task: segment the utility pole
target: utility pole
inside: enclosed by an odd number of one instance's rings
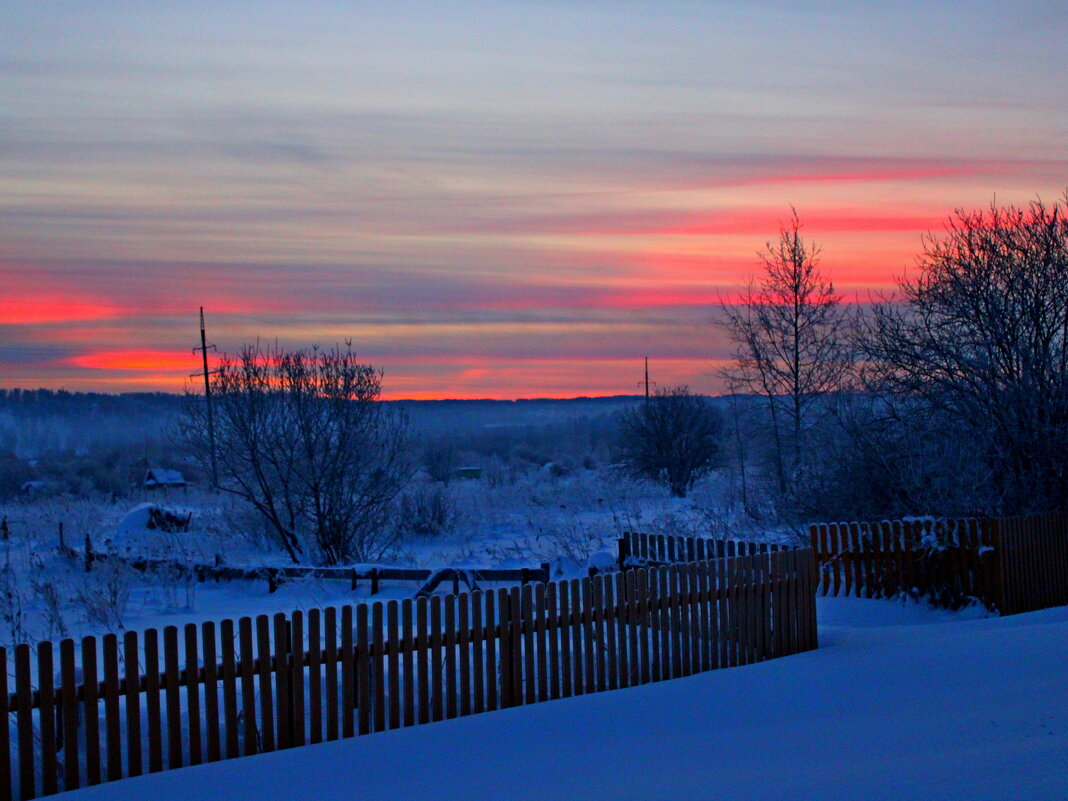
[[[200,306],[200,331],[201,347],[193,349],[193,353],[200,351],[202,355],[203,373],[193,373],[191,377],[203,375],[204,381],[209,440],[210,455],[212,471],[212,489],[218,489],[218,477],[214,423],[210,381],[210,375],[219,371],[209,371],[207,353],[209,349],[215,350],[215,344],[209,345],[206,340],[204,309]]]
[[[649,379],[649,367],[648,365],[649,361],[648,357],[645,357],[645,374],[644,381],[645,403],[648,404],[650,400],[650,385],[656,386],[656,382]],[[641,387],[643,382],[638,382]]]

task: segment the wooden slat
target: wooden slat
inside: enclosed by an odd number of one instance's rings
[[[445,684],[445,708],[446,718],[451,719],[456,717],[458,713],[457,674],[457,634],[456,611],[456,596],[450,593],[444,598],[444,627],[442,639],[444,650],[443,665]]]
[[[522,687],[523,703],[530,704],[537,702],[537,678],[535,674],[535,641],[533,599],[532,588],[529,584],[520,588],[520,612],[515,631],[521,632],[522,640],[521,644],[517,643],[517,653],[522,653],[521,674],[517,685]]]
[[[117,637],[113,634],[106,634],[102,640],[104,683],[105,736],[107,755],[107,780],[112,781],[122,778],[121,735],[120,709],[119,705],[120,689],[118,647]],[[42,740],[45,736],[44,723],[42,720],[41,732]]]
[[[548,685],[549,699],[554,700],[561,697],[560,643],[561,631],[560,623],[558,586],[556,582],[550,582],[545,586],[546,610],[546,629],[548,636]]]
[[[535,642],[535,649],[537,665],[537,694],[539,702],[549,700],[549,692],[548,688],[549,678],[548,655],[547,608],[546,588],[544,583],[540,582],[534,586]]]
[[[34,739],[32,684],[30,650],[29,645],[22,643],[15,646],[15,681],[17,712],[16,716],[19,765],[19,778],[20,794],[22,799],[32,799],[36,797],[36,777]]]
[[[401,632],[403,655],[403,678],[404,682],[403,697],[403,725],[407,727],[415,724],[415,693],[416,681],[414,663],[414,653],[415,647],[413,617],[413,604],[410,598],[402,599],[401,608]]]
[[[331,741],[336,740],[340,737],[339,718],[339,699],[338,672],[340,664],[338,649],[337,611],[335,607],[328,607],[324,610],[323,619],[324,651],[323,659],[324,671],[324,694],[326,710],[326,740]]]
[[[605,691],[607,687],[607,670],[605,656],[606,629],[605,616],[606,603],[605,598],[603,576],[597,575],[589,580],[591,585],[590,602],[590,613],[593,618],[593,653],[595,660],[595,678],[597,691]]]
[[[356,607],[355,658],[356,705],[358,712],[358,734],[363,735],[371,732],[372,716],[372,670],[371,649],[372,637],[369,619],[369,608],[367,604],[360,604]],[[353,677],[350,657],[348,678],[343,680],[343,686],[348,688],[344,694],[344,705],[351,709],[353,702],[352,687]],[[343,736],[353,736],[350,732]]]
[[[260,747],[256,716],[256,695],[254,681],[255,654],[251,617],[241,617],[238,624],[240,651],[240,664],[242,711],[244,726],[243,736],[244,744],[244,754],[249,755],[258,753]]]
[[[270,752],[276,749],[275,726],[275,706],[272,679],[272,660],[270,636],[270,621],[267,615],[258,615],[255,620],[257,647],[256,662],[258,669],[257,687],[260,701],[260,747],[263,752]]]
[[[189,726],[188,730],[189,764],[194,765],[202,763],[202,747],[200,722],[199,671],[197,632],[196,624],[189,623],[184,626],[185,654],[186,695],[186,710]]]
[[[626,588],[627,608],[627,634],[628,646],[627,650],[628,658],[626,666],[628,687],[641,683],[641,667],[639,637],[645,640],[645,630],[640,617],[638,592],[637,571],[630,570],[622,574]]]
[[[430,677],[429,654],[428,617],[428,600],[424,597],[419,597],[416,602],[416,661],[418,702],[417,717],[418,723],[422,724],[430,721]]]
[[[221,760],[221,746],[218,683],[218,663],[215,624],[209,621],[202,624],[201,631],[203,650],[204,674],[205,721],[206,729],[207,761],[212,762]]]
[[[275,679],[275,702],[276,748],[280,750],[290,748],[291,722],[291,702],[289,682],[289,642],[288,621],[285,613],[277,613],[272,616],[273,658],[268,660],[274,671]]]
[[[399,728],[401,724],[400,705],[401,698],[400,681],[400,661],[399,606],[396,600],[389,600],[386,606],[387,627],[386,646],[388,657],[388,724],[390,729]]]
[[[60,643],[60,697],[62,750],[64,773],[64,790],[80,788],[78,731],[79,717],[75,668],[75,657],[74,640],[65,637]],[[6,729],[7,719],[5,715],[0,721]]]
[[[86,750],[86,776],[88,785],[98,785],[101,781],[101,756],[99,726],[99,710],[98,703],[99,681],[97,665],[97,642],[95,637],[89,636],[83,638],[81,646],[81,661],[83,673],[85,734]],[[6,663],[3,664],[3,676],[0,681],[4,686],[3,698],[6,702]],[[5,752],[0,748],[0,760]]]
[[[55,715],[54,672],[52,642],[44,641],[37,644],[38,670],[39,722],[41,758],[42,795],[56,794],[58,785],[57,764],[57,736]],[[116,686],[115,703],[117,708],[118,690]]]
[[[680,660],[678,670],[678,675],[684,677],[692,674],[692,633],[690,617],[690,593],[688,564],[681,564],[677,567],[676,578],[678,609],[676,616],[679,625],[679,629],[677,641],[679,645]]]
[[[638,642],[638,647],[634,650],[638,657],[639,666],[638,683],[646,684],[653,680],[650,655],[651,619],[649,607],[649,594],[650,572],[646,569],[633,571],[635,587],[635,607],[634,622],[635,636]]]
[[[459,690],[459,715],[464,716],[470,715],[472,707],[471,690],[471,672],[470,647],[471,643],[470,630],[470,602],[468,593],[462,593],[457,597],[458,613],[458,668]]]
[[[149,773],[163,771],[163,748],[161,688],[159,637],[157,629],[147,629],[143,635],[146,711]],[[104,644],[104,664],[106,673],[107,655],[106,657],[107,646]],[[107,704],[105,695],[105,711]]]
[[[305,672],[305,654],[304,615],[299,609],[290,614],[289,634],[291,671],[290,676],[291,711],[290,722],[291,731],[289,743],[293,746],[302,746],[306,743]]]
[[[609,574],[597,577],[602,579],[600,591],[602,599],[600,605],[604,619],[603,628],[603,639],[600,639],[603,669],[606,680],[606,689],[613,690],[618,688],[618,661],[617,618],[613,575]]]
[[[0,769],[0,797],[10,799],[13,795],[13,776],[11,766],[10,727],[10,713],[8,685],[8,660],[6,648],[0,646],[0,725]]]
[[[666,672],[662,663],[661,634],[661,605],[660,580],[661,568],[650,568],[647,572],[647,581],[646,606],[649,623],[646,637],[649,641],[650,681],[655,682],[661,681]]]
[[[742,555],[735,559],[737,571],[737,599],[736,608],[737,612],[738,660],[738,665],[746,665],[750,663],[751,608],[749,594],[749,588],[751,583],[750,568],[750,557]]]
[[[318,609],[310,609],[307,614],[308,662],[307,680],[309,713],[308,720],[309,731],[308,736],[310,743],[315,744],[323,741],[323,724],[322,633],[321,614]]]
[[[223,716],[225,728],[225,758],[230,759],[239,756],[239,732],[237,690],[237,662],[235,654],[235,634],[233,620],[227,619],[220,623],[220,644],[222,655],[222,676]]]
[[[127,727],[127,775],[132,777],[142,775],[142,748],[140,702],[140,653],[137,632],[129,631],[124,634],[124,665],[125,716]]]
[[[582,631],[583,637],[584,688],[587,693],[594,692],[598,689],[597,680],[597,661],[596,650],[599,642],[595,639],[594,611],[596,606],[593,595],[593,583],[590,578],[585,578],[580,581],[581,587]]]
[[[560,652],[559,661],[560,683],[560,696],[566,698],[572,696],[572,667],[571,644],[572,631],[571,624],[571,599],[568,581],[555,582],[558,607],[558,635]]]
[[[486,621],[484,627],[487,637],[485,645],[486,683],[486,708],[488,712],[498,708],[497,672],[498,668],[497,657],[498,630],[497,621],[496,601],[493,591],[489,590],[483,596],[483,601]]]
[[[183,748],[181,718],[180,679],[180,665],[178,649],[178,634],[176,626],[168,626],[163,629],[164,661],[164,670],[163,683],[165,690],[165,696],[167,727],[167,768],[172,769],[183,766]]]
[[[347,604],[341,607],[340,624],[340,643],[339,647],[341,667],[341,737],[348,738],[355,736],[356,732],[354,709],[357,693],[362,692],[361,687],[366,684],[366,677],[354,663],[355,657],[353,607]],[[361,604],[357,609],[357,615],[365,605]],[[366,705],[360,704],[361,714]]]
[[[586,685],[584,663],[584,634],[582,588],[582,583],[577,579],[572,579],[569,583],[569,603],[570,625],[571,655],[571,686],[573,695],[581,695],[587,691]]]
[[[436,722],[444,719],[443,678],[443,648],[442,625],[442,597],[434,595],[429,599],[430,607],[430,621],[429,652],[431,685],[430,689],[431,695],[430,704],[431,720]]]
[[[628,601],[626,590],[626,578],[624,573],[618,572],[608,580],[613,581],[615,586],[614,596],[615,602],[614,614],[616,623],[616,646],[614,651],[617,661],[615,668],[615,674],[618,687],[625,688],[630,686],[628,624],[629,626]]]
[[[372,697],[371,706],[375,732],[386,732],[386,621],[382,601],[375,601],[371,607],[371,689]]]

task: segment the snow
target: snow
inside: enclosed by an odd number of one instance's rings
[[[1064,799],[1068,792],[1068,606],[1004,619],[935,612],[917,604],[857,599],[819,599],[821,648],[798,656],[641,687],[540,704],[328,744],[168,772],[78,791],[80,799],[187,801],[226,798],[334,800],[369,797],[426,800],[611,798],[616,799]]]

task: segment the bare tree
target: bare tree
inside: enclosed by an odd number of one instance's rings
[[[898,414],[909,414],[964,438],[981,474],[989,476],[985,512],[1011,513],[1065,508],[1068,503],[1068,193],[1060,202],[1048,205],[1038,199],[1025,208],[991,206],[987,212],[958,210],[942,236],[927,235],[917,276],[899,281],[900,296],[877,304],[860,338],[868,388],[894,401]],[[959,470],[958,465],[946,464],[944,470]]]
[[[685,497],[697,479],[709,472],[721,451],[720,440],[722,425],[719,414],[711,408],[704,396],[691,394],[687,386],[660,390],[645,402],[623,413],[620,425],[619,440],[623,462],[634,474],[663,483],[676,497]]]
[[[758,254],[765,269],[761,280],[752,279],[737,303],[723,304],[724,326],[735,345],[734,364],[724,372],[732,390],[758,394],[766,400],[773,446],[774,472],[780,494],[789,495],[795,488],[810,411],[818,399],[839,387],[850,366],[846,335],[849,319],[830,281],[819,271],[820,248],[804,241],[800,221],[795,210],[788,225],[781,226],[778,242],[767,242],[766,249]]]
[[[405,443],[406,419],[399,411],[384,407],[380,399],[382,372],[358,362],[350,347],[288,351],[249,344],[235,357],[224,356],[212,381],[220,488],[246,500],[264,517],[279,544],[296,563],[306,555],[323,564],[379,559],[391,546],[393,537],[386,523],[391,503],[410,476]],[[203,465],[211,464],[204,399],[189,395],[179,429],[181,440]]]

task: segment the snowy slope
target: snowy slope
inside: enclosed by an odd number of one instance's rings
[[[368,737],[176,771],[80,791],[71,798],[119,801],[146,799],[313,799],[325,801],[371,798],[472,801],[478,799],[854,799],[1066,799],[1068,789],[1068,607],[1012,617],[968,620],[880,601],[820,599],[822,648],[799,656],[642,687],[504,711]]]

